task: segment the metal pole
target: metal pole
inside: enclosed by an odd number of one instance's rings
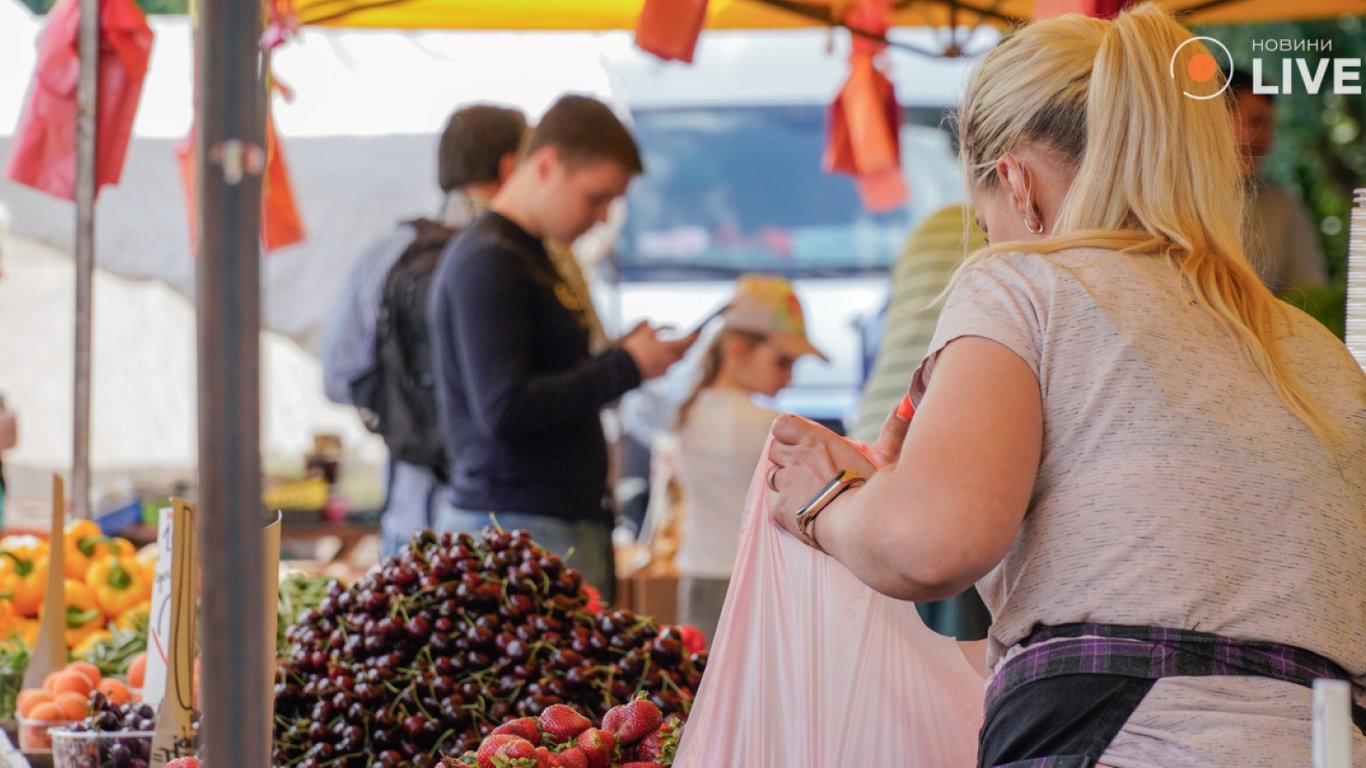
[[[92,288],[94,264],[94,226],[95,222],[98,80],[100,0],[81,0],[78,39],[79,68],[77,98],[76,221],[75,246],[75,348],[73,402],[72,514],[77,518],[90,518],[90,464],[89,460],[91,389]]]
[[[260,4],[230,0],[202,0],[197,38],[199,256],[197,265],[199,416],[199,534],[202,575],[203,654],[201,756],[211,766],[259,766],[270,752],[271,724],[265,705],[269,694],[263,672],[269,663],[263,643],[265,586],[263,560],[260,446],[260,266],[259,229],[264,120],[258,97]]]

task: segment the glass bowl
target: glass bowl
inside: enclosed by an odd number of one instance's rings
[[[54,728],[48,734],[51,745],[54,768],[121,768],[133,764],[134,759],[148,760],[150,756],[154,731],[74,731],[67,728]]]

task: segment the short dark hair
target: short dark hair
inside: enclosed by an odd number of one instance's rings
[[[1231,99],[1240,93],[1245,93],[1266,99],[1270,103],[1274,105],[1275,101],[1273,94],[1263,93],[1254,93],[1254,82],[1252,77],[1245,68],[1234,68],[1232,74],[1227,75],[1229,86],[1228,94]],[[1275,84],[1263,77],[1264,82],[1270,85]]]
[[[513,108],[481,104],[461,108],[451,114],[441,137],[438,150],[438,181],[444,192],[450,192],[472,184],[499,181],[501,160],[510,153],[516,153],[525,137],[527,121],[523,111]]]
[[[528,154],[547,146],[555,147],[564,162],[571,165],[593,160],[609,160],[618,164],[634,175],[643,172],[643,164],[637,144],[628,129],[606,104],[591,97],[575,95],[566,95],[557,100],[543,116],[533,132],[527,150]]]

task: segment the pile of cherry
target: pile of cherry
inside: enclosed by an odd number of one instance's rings
[[[652,703],[664,718],[686,715],[706,664],[705,653],[688,653],[678,627],[657,627],[650,619],[620,610],[599,614],[588,611],[588,596],[579,573],[532,541],[528,533],[488,527],[479,536],[421,533],[399,555],[374,567],[350,588],[335,584],[318,608],[303,613],[287,631],[276,687],[275,764],[301,768],[410,765],[421,768],[439,765],[441,757],[476,750],[494,728],[512,718],[538,716],[556,704],[569,704],[596,718],[615,706],[639,699]]]

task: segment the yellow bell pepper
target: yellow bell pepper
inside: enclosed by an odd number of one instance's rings
[[[113,624],[114,628],[131,630],[141,627],[145,629],[150,623],[151,602],[149,597],[129,607],[114,619]]]
[[[100,608],[108,619],[113,619],[129,608],[145,599],[150,599],[152,585],[145,577],[145,572],[135,558],[106,555],[93,560],[86,574],[85,583],[91,589]]]
[[[66,578],[83,581],[90,565],[93,560],[108,554],[117,554],[123,556],[132,556],[136,550],[126,539],[106,537],[97,524],[92,521],[83,519],[70,522],[66,527],[64,537],[64,572]]]
[[[85,637],[76,645],[72,648],[71,653],[74,658],[83,658],[93,649],[95,645],[101,641],[112,638],[112,633],[106,629],[99,629],[92,632]]]
[[[66,646],[70,648],[78,645],[88,636],[104,627],[105,619],[92,590],[85,584],[73,579],[65,579],[64,584],[64,591],[66,602]]]
[[[30,559],[36,559],[49,555],[49,545],[46,540],[30,534],[12,534],[0,538],[0,549],[7,549]]]
[[[18,551],[0,548],[0,592],[6,593],[15,612],[23,616],[33,616],[37,614],[42,604],[46,586],[48,566],[48,559],[46,555],[35,558],[26,556]]]

